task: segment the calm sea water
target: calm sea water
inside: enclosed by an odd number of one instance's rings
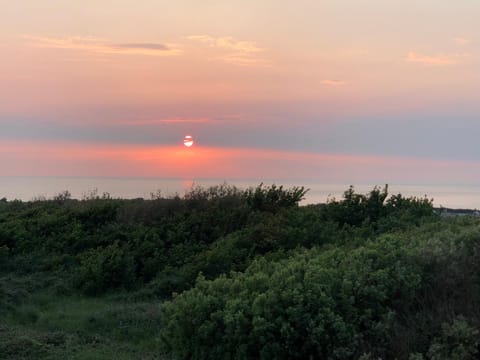
[[[67,190],[71,192],[72,197],[80,199],[93,191],[97,191],[100,195],[107,191],[112,197],[127,198],[149,198],[160,189],[162,195],[167,196],[177,193],[182,195],[194,185],[206,186],[217,185],[224,182],[242,188],[255,186],[261,183],[282,185],[286,187],[295,186],[304,186],[310,189],[303,204],[324,202],[329,198],[335,197],[339,199],[350,184],[332,184],[316,183],[311,180],[305,181],[300,180],[292,181],[266,179],[262,180],[200,179],[177,179],[143,178],[67,177],[0,177],[0,198],[5,197],[10,200],[19,199],[26,201],[41,197],[50,198],[62,191]],[[452,208],[461,208],[480,209],[480,185],[415,185],[389,184],[389,194],[400,193],[405,196],[412,196],[433,198],[435,206],[440,206]],[[382,184],[353,184],[357,192],[365,193],[371,190],[373,186]]]

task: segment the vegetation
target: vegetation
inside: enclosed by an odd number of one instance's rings
[[[209,188],[196,187],[183,196],[166,198],[157,193],[150,199],[121,200],[93,192],[82,200],[73,200],[67,190],[50,200],[39,199],[29,202],[0,200],[0,357],[8,359],[312,359],[475,359],[479,356],[480,300],[480,222],[476,217],[442,217],[434,211],[431,199],[388,195],[388,188],[375,188],[367,194],[357,194],[351,186],[340,200],[332,199],[325,204],[298,206],[308,190],[302,187],[261,186],[243,190],[225,184]]]

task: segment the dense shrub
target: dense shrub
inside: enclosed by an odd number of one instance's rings
[[[461,360],[477,359],[478,357],[480,343],[479,330],[473,327],[462,317],[458,317],[450,324],[446,323],[442,324],[442,331],[440,336],[434,339],[434,341],[430,347],[427,355],[429,359],[450,360],[463,359]]]
[[[79,267],[76,274],[76,280],[80,288],[88,294],[97,294],[102,293],[109,289],[122,288],[128,289],[133,287],[135,280],[135,271],[133,258],[125,249],[120,246],[118,242],[103,248],[98,248],[82,254]]]
[[[270,186],[266,186],[261,184],[255,188],[250,188],[245,191],[244,196],[249,206],[254,210],[275,212],[279,210],[295,206],[303,199],[308,190],[303,187],[293,187],[289,189],[284,189],[282,185],[278,187],[274,184]]]
[[[167,350],[173,352],[179,359],[270,358],[334,358],[341,359],[357,357],[365,352],[374,352],[379,356],[386,354],[389,341],[388,333],[394,319],[412,300],[420,282],[420,272],[411,263],[410,255],[395,239],[387,238],[378,243],[370,243],[351,252],[336,250],[298,255],[290,259],[273,263],[262,260],[254,262],[244,274],[233,274],[231,278],[224,276],[210,282],[200,277],[194,288],[179,295],[164,305],[165,325],[161,337]]]
[[[480,327],[480,224],[475,218],[445,219],[435,213],[430,199],[388,195],[388,188],[375,188],[367,194],[357,194],[351,186],[341,199],[315,205],[297,206],[307,191],[302,187],[289,189],[274,185],[241,190],[225,184],[208,188],[194,187],[183,196],[164,198],[159,192],[150,199],[121,200],[93,193],[80,200],[71,199],[68,192],[61,193],[52,200],[39,198],[31,202],[0,200],[0,323],[6,319],[24,328],[46,326],[44,311],[51,311],[48,298],[65,301],[64,297],[78,297],[78,302],[102,300],[107,303],[135,299],[148,302],[156,309],[161,301],[168,300],[162,308],[162,323],[155,314],[155,330],[162,326],[161,341],[170,358],[259,358],[404,359],[478,357],[477,331]],[[126,328],[113,330],[122,340],[134,339],[140,343],[144,333],[136,319],[145,324],[149,314],[90,313],[81,309],[84,327],[101,330],[90,336],[92,345],[118,319]],[[42,342],[46,355],[51,346]],[[40,299],[32,306],[30,298]],[[98,298],[87,299],[84,294]]]
[[[413,224],[418,224],[422,219],[434,216],[433,200],[426,198],[418,198],[414,197],[406,198],[399,194],[388,197],[388,187],[387,185],[382,189],[376,187],[367,195],[355,193],[353,186],[344,192],[343,199],[339,201],[332,199],[328,202],[325,211],[327,217],[341,225],[359,226],[364,225],[371,225],[376,231],[379,226],[384,230],[391,230],[396,227],[409,226]]]

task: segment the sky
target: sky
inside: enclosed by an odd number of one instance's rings
[[[0,0],[0,176],[90,176],[264,179],[308,179],[321,182],[422,183],[473,184],[480,178],[480,148],[477,144],[480,133],[480,2],[476,0],[323,0],[203,0],[102,0]],[[190,148],[183,147],[183,136],[192,134],[196,144]]]

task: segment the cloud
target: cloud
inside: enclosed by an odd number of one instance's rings
[[[206,118],[196,118],[192,119],[176,118],[169,119],[162,119],[140,120],[123,121],[122,124],[127,125],[137,126],[146,125],[164,125],[187,124],[192,124],[207,123],[211,121],[210,119]]]
[[[224,49],[242,52],[243,53],[255,53],[263,51],[263,49],[257,46],[254,42],[248,41],[243,41],[237,40],[232,37],[220,37],[216,38],[208,35],[193,35],[191,36],[187,36],[187,39],[201,42],[211,47],[223,48]]]
[[[169,47],[164,44],[156,43],[130,43],[126,44],[117,44],[112,46],[117,48],[132,49],[141,49],[160,50],[167,51],[171,50]]]
[[[146,43],[142,42],[138,43],[123,43],[119,44],[111,43],[103,39],[91,37],[68,37],[62,38],[33,36],[25,36],[25,38],[29,40],[32,46],[46,48],[68,49],[98,53],[103,54],[140,55],[155,56],[169,56],[181,54],[181,50],[172,45],[160,43]]]
[[[463,37],[454,37],[452,40],[458,45],[463,46],[468,45],[470,42],[470,40]]]
[[[408,63],[416,63],[421,64],[427,66],[444,66],[453,65],[459,63],[461,58],[467,56],[466,54],[444,54],[429,56],[431,55],[424,55],[418,54],[414,51],[410,51],[405,59]]]
[[[230,36],[224,37],[214,37],[207,35],[192,35],[185,38],[188,40],[196,41],[222,53],[210,59],[240,66],[266,66],[270,65],[270,62],[258,55],[265,50],[260,47],[254,42],[250,41],[238,40]]]
[[[239,66],[266,66],[264,67],[270,66],[270,62],[266,59],[254,57],[248,55],[242,54],[228,54],[228,55],[216,57],[214,59],[222,62]]]
[[[341,80],[326,79],[321,81],[322,84],[330,86],[338,86],[345,85],[346,83],[345,81]]]
[[[80,36],[70,37],[23,36],[29,41],[31,46],[42,48],[64,49],[94,53],[98,54],[129,55],[160,56],[173,56],[181,54],[183,50],[181,46],[177,44],[173,44],[150,42],[140,42],[114,43],[105,39],[93,37],[82,37]],[[251,41],[238,40],[232,37],[214,37],[206,35],[194,35],[183,38],[184,39],[197,42],[211,49],[215,50],[214,54],[210,54],[209,59],[239,66],[268,66],[270,63],[259,55],[264,50]]]

